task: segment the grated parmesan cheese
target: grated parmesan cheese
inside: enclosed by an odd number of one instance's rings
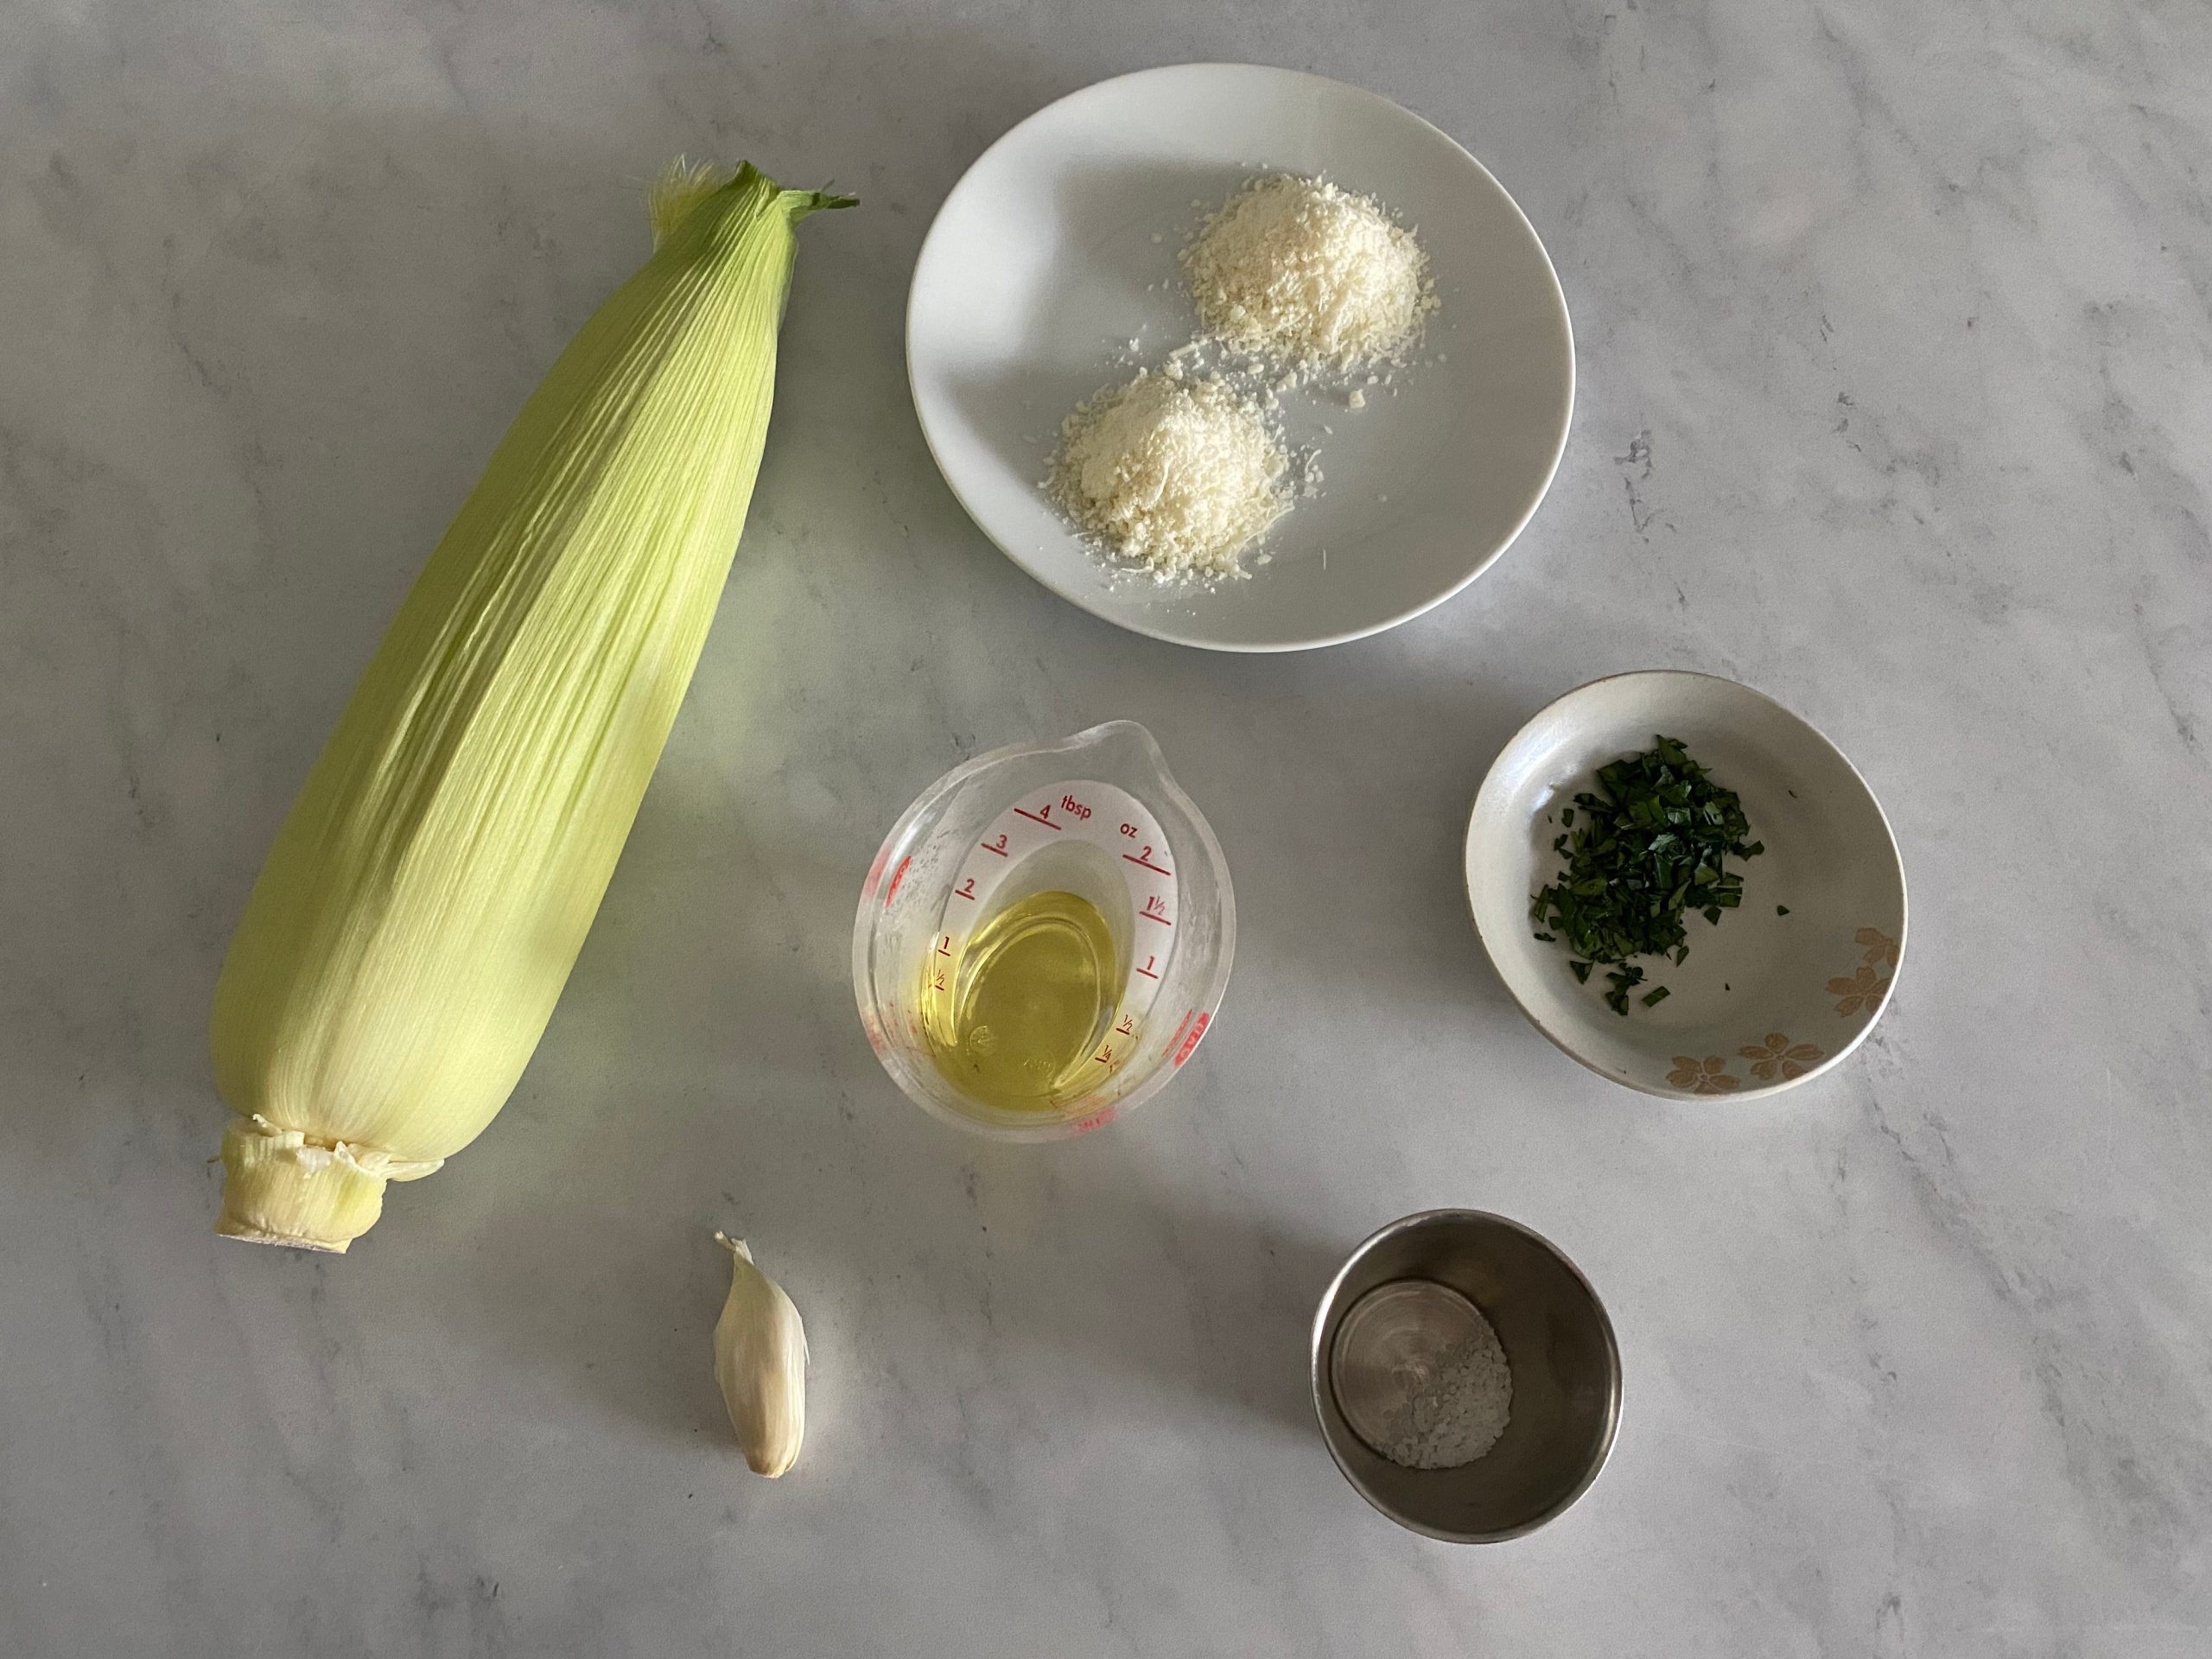
[[[1285,356],[1304,374],[1399,359],[1420,333],[1425,316],[1437,303],[1424,256],[1413,233],[1399,226],[1378,202],[1317,179],[1277,175],[1249,181],[1207,220],[1179,257],[1193,302],[1205,327],[1234,346]]]
[[[1128,384],[1102,391],[1068,416],[1046,486],[1078,530],[1165,582],[1183,577],[1242,576],[1238,557],[1290,509],[1289,459],[1258,401],[1241,397],[1217,378],[1187,378],[1173,365],[1163,375],[1141,371]]]

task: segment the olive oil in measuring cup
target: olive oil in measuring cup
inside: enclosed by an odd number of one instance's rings
[[[1029,893],[1001,908],[970,935],[950,970],[925,969],[921,1006],[924,1035],[939,1070],[956,1088],[987,1104],[1010,1110],[1050,1109],[1089,1086],[1093,1052],[1119,1004],[1124,973],[1113,931],[1098,906],[1077,892],[1049,888]]]
[[[1149,734],[1134,722],[1117,720],[1053,743],[1009,747],[968,760],[917,798],[885,839],[862,886],[854,935],[854,981],[863,1029],[889,1075],[915,1103],[958,1128],[1007,1141],[1038,1141],[1094,1131],[1160,1091],[1197,1050],[1218,1008],[1235,944],[1234,902],[1219,845],[1195,807],[1173,783]]]
[[[945,900],[942,924],[922,964],[918,1006],[921,1040],[940,1076],[967,1098],[998,1112],[1053,1114],[1103,1088],[1136,1056],[1173,943],[1176,880],[1154,816],[1127,792],[1095,780],[1068,780],[1018,801],[996,817],[965,858]]]

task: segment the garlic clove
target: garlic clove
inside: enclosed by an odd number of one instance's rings
[[[758,1268],[745,1241],[734,1241],[718,1230],[713,1236],[733,1255],[733,1282],[715,1332],[715,1370],[732,1423],[750,1469],[770,1478],[783,1475],[796,1461],[804,1435],[806,1343],[800,1315],[787,1294]]]

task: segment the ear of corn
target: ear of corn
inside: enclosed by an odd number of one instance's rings
[[[528,400],[403,605],[281,829],[234,937],[217,988],[211,1038],[218,1088],[233,1114],[222,1143],[226,1179],[219,1231],[244,1238],[340,1251],[378,1218],[386,1183],[429,1174],[485,1128],[511,1093],[542,1033],[600,903],[698,658],[739,538],[762,452],[798,219],[850,200],[781,188],[747,165],[732,175],[677,164],[652,193],[657,251],[588,321]]]

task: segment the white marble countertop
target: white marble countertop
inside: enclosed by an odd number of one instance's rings
[[[0,25],[0,1652],[48,1656],[1458,1654],[2183,1656],[2212,1652],[2212,15],[2183,1],[1281,4],[766,0],[761,5],[29,0]],[[1432,118],[1488,162],[1548,241],[1576,317],[1581,391],[1564,470],[1529,532],[1469,594],[1389,637],[1309,656],[1225,659],[1122,634],[1050,598],[975,532],[932,471],[905,395],[899,325],[908,268],[941,194],[991,137],[1052,96],[1130,67],[1202,57],[1269,60],[1368,84]],[[527,388],[645,247],[638,184],[677,150],[856,188],[865,207],[808,224],[767,465],[716,632],[594,934],[529,1076],[494,1128],[340,1260],[218,1241],[206,1013],[223,944],[281,812],[387,617]],[[1914,950],[1883,1027],[1837,1074],[1759,1107],[1669,1106],[1611,1088],[1552,1051],[1513,1010],[1466,924],[1456,861],[1473,787],[1508,733],[1550,696],[1608,670],[1694,665],[1750,680],[1834,734],[1886,803],[1914,885]],[[846,961],[856,885],[888,819],[963,753],[1118,715],[1149,723],[1221,833],[1238,885],[1243,939],[1219,1027],[1173,1091],[1109,1133],[1038,1150],[973,1145],[898,1096],[857,1031]],[[1607,1473],[1567,1517],[1513,1545],[1454,1549],[1395,1529],[1344,1485],[1313,1433],[1302,1378],[1306,1320],[1335,1260],[1379,1222],[1436,1203],[1499,1209],[1557,1239],[1605,1294],[1626,1356],[1624,1427]],[[747,1475],[731,1450],[705,1346],[725,1281],[715,1226],[747,1232],[805,1309],[816,1361],[807,1456],[780,1484]]]

